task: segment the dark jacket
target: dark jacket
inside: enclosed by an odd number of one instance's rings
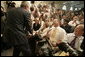
[[[39,24],[34,23],[33,26],[34,31],[40,30],[39,29],[41,25]]]
[[[61,28],[62,26],[63,30],[64,28],[67,33],[71,33],[73,31],[71,29],[72,27],[68,25],[64,26],[62,24]]]
[[[6,25],[4,30],[4,34],[3,38],[6,39],[7,39],[8,42],[13,45],[21,45],[29,43],[28,42],[27,38],[26,37],[26,32],[24,31],[30,31],[28,32],[32,33],[32,26],[31,28],[32,25],[30,17],[31,16],[30,13],[25,10],[26,9],[20,8],[14,8],[16,9],[12,9],[7,12],[7,16]]]

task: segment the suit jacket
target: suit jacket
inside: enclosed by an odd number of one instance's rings
[[[71,33],[73,31],[71,29],[72,27],[68,25],[64,26],[62,24],[61,28],[62,26],[63,30],[64,28],[67,33]]]
[[[31,28],[32,25],[30,15],[31,14],[24,9],[22,8],[16,8],[12,9],[7,12],[7,16],[6,25],[4,31],[4,37],[2,38],[7,39],[7,41],[13,45],[21,45],[29,43],[28,42],[27,38],[26,37],[26,32],[24,31],[30,31],[28,32],[32,33],[32,26]]]
[[[40,30],[39,29],[41,25],[39,24],[34,23],[33,26],[34,31]]]

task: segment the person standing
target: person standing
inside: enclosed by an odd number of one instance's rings
[[[21,7],[17,8],[11,9],[6,13],[8,14],[7,17],[6,24],[4,32],[3,37],[7,39],[7,40],[14,48],[13,52],[13,56],[19,56],[20,52],[22,52],[23,56],[32,56],[32,53],[29,45],[28,40],[26,36],[26,33],[29,32],[32,34],[32,28],[31,17],[30,19],[31,16],[29,12],[28,11],[29,7],[29,3],[27,1],[23,1],[21,4]]]

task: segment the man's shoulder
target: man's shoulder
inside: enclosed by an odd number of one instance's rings
[[[71,23],[74,21],[72,20],[70,21],[68,22]]]
[[[58,27],[59,30],[61,31],[65,31],[62,27]]]
[[[24,9],[24,8],[19,7],[15,9],[18,10],[24,13],[28,13],[29,15],[30,11]]]
[[[13,8],[7,11],[9,12],[13,11],[14,12],[20,11],[23,12],[23,9],[19,7],[15,8]]]
[[[67,36],[75,36],[75,34],[73,33],[68,33]]]

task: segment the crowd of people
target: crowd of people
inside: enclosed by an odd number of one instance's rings
[[[69,55],[67,56],[73,55],[77,56],[81,55],[85,55],[83,54],[84,50],[83,48],[84,46],[83,42],[84,38],[84,12],[83,10],[77,11],[70,11],[70,10],[68,11],[60,9],[57,9],[54,5],[54,7],[51,5],[42,5],[40,4],[36,6],[33,2],[30,7],[29,7],[28,3],[24,1],[24,2],[21,3],[21,8],[15,8],[14,5],[12,10],[10,9],[7,13],[7,17],[4,23],[6,23],[5,27],[4,25],[4,31],[2,26],[2,34],[0,34],[4,36],[2,36],[3,40],[4,38],[8,39],[8,43],[10,43],[10,45],[14,46],[14,48],[13,55],[17,56],[22,50],[23,55],[26,56],[33,56],[31,55],[40,56],[50,56],[52,55],[53,57],[53,53],[52,52],[55,51],[61,50],[67,52],[69,52]],[[50,52],[50,47],[52,51]],[[25,35],[26,33],[26,37]],[[48,46],[47,44],[48,42]],[[30,44],[27,44],[28,43]]]

